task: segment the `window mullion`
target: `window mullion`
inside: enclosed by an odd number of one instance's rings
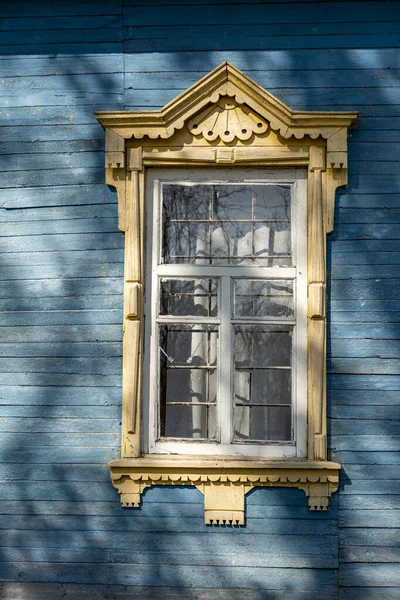
[[[232,379],[231,374],[232,362],[231,357],[232,353],[231,340],[231,295],[230,290],[231,284],[229,276],[221,277],[220,300],[221,329],[220,332],[220,357],[219,364],[220,368],[219,385],[219,420],[221,443],[230,444],[232,439],[232,401],[231,397]]]

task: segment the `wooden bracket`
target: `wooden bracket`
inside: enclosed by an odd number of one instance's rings
[[[307,496],[310,510],[327,510],[331,494],[337,490],[338,485],[340,465],[332,462],[299,460],[279,461],[222,459],[209,457],[202,460],[197,457],[167,457],[159,455],[149,455],[134,459],[123,459],[110,462],[112,483],[120,494],[122,506],[134,508],[140,506],[140,496],[145,488],[157,485],[193,485],[204,495],[204,513],[205,523],[211,525],[245,525],[245,495],[255,487],[288,487],[301,489]]]

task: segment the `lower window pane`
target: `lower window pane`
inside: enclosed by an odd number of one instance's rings
[[[278,441],[287,442],[292,440],[291,394],[292,380],[291,372],[292,350],[292,328],[287,326],[257,325],[235,325],[234,329],[235,337],[234,384],[234,441]]]
[[[291,406],[263,406],[237,405],[235,408],[234,420],[235,428],[234,437],[235,441],[281,441],[283,442],[292,440],[291,429]]]
[[[178,324],[170,325],[162,324],[160,328],[159,336],[160,360],[160,437],[165,438],[202,439],[214,440],[217,436],[216,404],[217,400],[216,385],[216,373],[218,330],[215,326]]]

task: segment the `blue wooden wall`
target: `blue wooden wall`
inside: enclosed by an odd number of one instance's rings
[[[400,201],[399,197],[400,85],[400,1],[327,2],[202,0],[14,0],[0,4],[0,133],[1,303],[0,536],[0,597],[5,600],[111,599],[262,600],[394,600],[400,597],[399,503],[400,335]],[[331,456],[344,464],[341,487],[328,514],[309,513],[303,493],[293,490],[259,490],[248,495],[247,528],[214,528],[203,525],[202,496],[194,489],[151,489],[139,511],[121,509],[105,463],[119,455],[123,238],[117,229],[116,196],[103,185],[103,132],[93,116],[93,110],[159,108],[226,58],[294,109],[355,109],[362,112],[350,142],[350,185],[337,196],[336,228],[327,245],[330,279],[329,402]]]

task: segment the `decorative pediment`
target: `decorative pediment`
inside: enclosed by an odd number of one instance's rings
[[[329,140],[343,129],[349,127],[357,117],[357,112],[294,111],[256,83],[231,64],[225,61],[159,111],[131,111],[97,112],[96,117],[107,130],[111,130],[123,139],[167,139],[189,124],[190,130],[194,136],[196,132],[192,125],[198,124],[205,138],[210,139],[214,136],[218,125],[218,137],[227,143],[230,138],[247,139],[242,137],[224,134],[236,124],[235,131],[244,136],[248,135],[248,128],[254,119],[266,125],[285,139],[291,138],[300,139],[307,135],[313,140],[319,137]],[[229,117],[230,128],[223,129],[224,117]],[[215,126],[205,131],[205,123]],[[216,116],[216,122],[212,122],[212,115]],[[239,130],[239,123],[244,126]],[[241,132],[246,128],[246,133]]]
[[[227,143],[231,142],[236,139],[243,141],[249,140],[253,134],[259,135],[265,133],[268,129],[269,123],[245,105],[240,105],[233,99],[228,96],[224,96],[217,102],[195,116],[188,124],[189,131],[195,136],[203,136],[207,141],[212,142],[219,139]]]

